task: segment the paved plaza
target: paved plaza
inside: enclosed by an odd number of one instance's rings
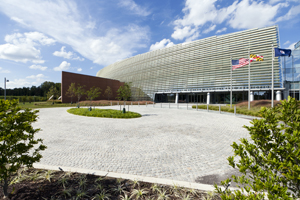
[[[233,170],[228,164],[227,157],[233,154],[231,144],[243,137],[248,137],[248,132],[242,125],[250,125],[250,120],[244,117],[215,112],[208,112],[204,110],[186,110],[186,106],[179,109],[175,107],[169,109],[166,103],[162,108],[158,105],[154,108],[150,106],[130,106],[130,110],[141,114],[142,118],[128,119],[121,119],[99,118],[79,116],[67,113],[67,108],[50,108],[40,109],[38,122],[34,123],[34,127],[43,129],[36,136],[43,139],[48,148],[42,152],[43,157],[40,163],[46,165],[72,167],[114,172],[118,173],[161,178],[180,181],[196,182],[204,176],[229,173]],[[121,109],[117,106],[99,108]]]

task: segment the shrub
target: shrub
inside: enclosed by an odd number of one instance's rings
[[[0,160],[0,182],[3,189],[4,196],[7,197],[8,195],[8,185],[13,174],[19,170],[21,166],[32,167],[33,163],[38,162],[42,157],[39,151],[47,149],[43,144],[38,145],[39,143],[43,143],[41,139],[35,139],[34,136],[40,129],[35,129],[30,125],[37,120],[37,114],[38,110],[32,111],[30,109],[26,109],[20,113],[21,109],[18,105],[18,100],[6,101],[0,100],[0,153],[1,151]]]
[[[271,199],[294,199],[300,197],[300,148],[300,135],[299,102],[289,96],[287,100],[282,101],[282,104],[272,108],[267,108],[263,107],[260,112],[262,119],[255,119],[250,123],[254,126],[243,126],[249,131],[252,141],[242,138],[241,144],[233,143],[234,156],[228,158],[229,164],[234,168],[238,168],[243,175],[239,177],[233,175],[232,179],[239,184],[240,190],[232,191],[227,189],[225,193],[215,185],[216,190],[221,195],[222,199],[264,199],[264,195]],[[221,181],[223,185],[226,185],[232,180]]]

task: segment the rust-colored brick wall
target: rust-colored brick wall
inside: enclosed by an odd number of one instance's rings
[[[101,95],[97,98],[94,100],[107,100],[107,97],[104,96],[104,93],[108,85],[109,86],[110,86],[112,90],[113,95],[109,98],[112,100],[116,100],[117,94],[116,90],[117,91],[121,85],[125,84],[124,83],[117,80],[110,79],[92,76],[73,73],[67,72],[62,71],[61,89],[62,103],[69,103],[71,102],[71,98],[66,95],[68,89],[71,83],[74,83],[87,86],[85,88],[86,91],[93,87],[93,86],[101,88]],[[80,101],[86,100],[86,95],[85,95],[81,97]],[[74,99],[73,97],[73,102],[77,102],[77,97],[75,97]]]

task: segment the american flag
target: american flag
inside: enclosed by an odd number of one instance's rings
[[[232,60],[232,70],[234,70],[238,68],[242,67],[249,64],[249,59],[242,58],[238,60]]]

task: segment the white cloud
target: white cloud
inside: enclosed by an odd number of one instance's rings
[[[15,88],[30,87],[34,85],[40,85],[45,81],[47,77],[42,74],[39,74],[35,75],[28,76],[24,79],[19,79],[9,80],[9,82],[7,84],[7,88]]]
[[[90,69],[93,69],[93,67],[90,67]]]
[[[46,77],[42,74],[37,74],[39,75],[33,75],[25,77],[29,79],[34,79]]]
[[[292,6],[288,12],[289,13],[287,13],[283,16],[279,17],[276,21],[276,22],[285,21],[291,19],[300,14],[300,5],[296,6]]]
[[[186,26],[182,28],[175,27],[175,31],[174,32],[171,36],[173,38],[177,40],[181,40],[187,37],[189,37],[193,35],[194,33],[195,35],[196,29],[192,29],[190,26]]]
[[[289,49],[294,50],[294,45],[297,43],[295,42],[291,44],[286,48]]]
[[[0,73],[10,73],[10,71],[8,70],[6,70],[1,67],[0,68]]]
[[[216,26],[217,25],[211,25],[211,26],[203,31],[204,34],[205,32],[205,34],[210,32],[214,30],[215,30]]]
[[[51,1],[28,0],[25,7],[17,0],[2,0],[0,6],[0,11],[12,19],[22,19],[23,23],[22,25],[28,28],[37,30],[42,33],[46,33],[58,42],[70,45],[73,50],[77,52],[82,56],[93,61],[95,63],[102,65],[107,65],[131,56],[135,53],[137,48],[143,48],[147,47],[149,31],[147,27],[142,27],[135,24],[125,25],[127,26],[108,27],[104,27],[95,32],[91,32],[87,25],[84,13],[81,13],[75,2],[71,0]],[[87,16],[88,21],[93,21],[93,17]],[[99,22],[100,19],[94,20]]]
[[[155,42],[157,43],[151,45],[149,50],[151,51],[164,48],[167,47],[173,46],[175,44],[168,39],[164,39],[159,42]]]
[[[283,44],[286,45],[290,43],[289,39],[288,41],[287,41]]]
[[[132,0],[120,0],[118,5],[122,7],[124,7],[130,10],[131,11],[135,14],[143,16],[147,16],[152,13],[150,12],[145,8],[142,7],[138,5]]]
[[[54,71],[61,71],[68,70],[71,64],[65,61],[63,61],[59,66],[54,68]]]
[[[34,70],[38,69],[44,71],[48,68],[47,67],[39,65],[32,65],[28,68],[32,69],[36,69]]]
[[[239,29],[245,29],[262,27],[274,24],[273,20],[277,14],[279,9],[282,7],[286,6],[286,4],[279,3],[279,4],[272,6],[274,5],[265,4],[264,2],[260,2],[258,3],[254,1],[243,0],[238,4],[237,5],[235,12],[234,11],[233,16],[229,21],[229,23],[232,28]]]
[[[225,26],[224,28],[217,30],[216,33],[217,34],[221,33],[226,31],[227,29]]]
[[[15,33],[10,35],[6,35],[5,38],[6,44],[4,44],[0,45],[0,58],[3,59],[12,60],[16,62],[21,62],[25,63],[31,61],[29,62],[38,63],[44,63],[44,60],[41,60],[40,51],[40,50],[36,48],[36,46],[43,45],[50,45],[55,43],[54,39],[49,38],[43,34],[38,32],[30,32],[22,34],[20,33]]]
[[[74,53],[69,51],[70,52],[66,52],[65,49],[67,47],[63,46],[62,47],[60,51],[56,51],[52,54],[55,56],[62,57],[68,59],[83,61],[84,61],[84,58],[81,58]]]
[[[227,7],[220,8],[216,4],[218,0],[186,0],[183,10],[184,16],[174,21],[174,31],[172,35],[173,39],[183,40],[184,38],[188,38],[187,40],[195,39],[202,33],[207,33],[214,30],[220,24],[225,22],[226,24],[235,29],[246,29],[263,27],[274,24],[276,22],[286,20],[296,16],[300,13],[300,7],[296,6],[291,8],[288,13],[278,17],[278,13],[282,13],[281,9],[290,5],[286,2],[282,3],[276,3],[279,1],[274,0],[270,2],[251,0],[240,0],[242,1],[235,0],[232,4]],[[226,29],[222,28],[215,33],[220,33],[226,31]]]
[[[82,71],[82,68],[78,68],[77,71],[80,72]]]

